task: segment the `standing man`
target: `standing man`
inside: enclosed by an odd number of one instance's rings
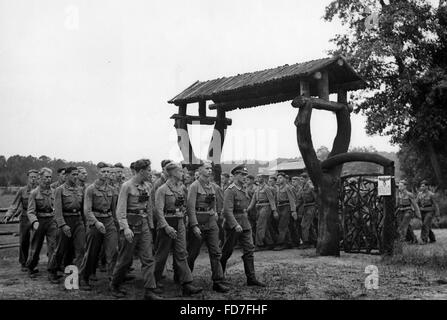
[[[256,243],[256,210],[254,207],[250,207],[248,211],[248,216],[251,226],[253,239],[253,243]],[[250,198],[250,202],[256,190],[255,179],[253,175],[247,175],[246,180],[246,189]]]
[[[125,296],[125,292],[120,287],[124,281],[134,254],[136,252],[141,262],[141,267],[145,289],[144,298],[148,300],[157,300],[161,298],[156,294],[156,284],[154,276],[153,240],[152,235],[153,224],[152,211],[153,211],[151,197],[152,191],[146,182],[150,179],[151,171],[151,162],[147,159],[142,159],[134,162],[134,167],[136,174],[129,180],[123,183],[119,195],[116,214],[120,227],[120,232],[121,244],[116,264],[114,268],[110,285],[110,289],[113,296],[120,298]]]
[[[102,246],[104,249],[104,254],[106,262],[106,268],[108,276],[111,277],[116,260],[118,244],[118,233],[112,215],[112,202],[114,193],[110,183],[109,175],[111,167],[102,161],[97,166],[99,173],[98,179],[86,188],[84,203],[84,213],[87,224],[86,246],[86,250],[79,273],[80,277],[80,288],[86,290],[90,290],[89,278],[95,271]]]
[[[259,251],[273,248],[274,242],[271,235],[271,228],[272,212],[276,212],[277,208],[276,209],[275,197],[273,191],[268,186],[265,181],[265,179],[260,173],[257,177],[258,187],[255,192],[252,198],[248,209],[251,210],[252,208],[256,208],[256,214],[257,218],[256,223],[256,234],[255,238],[256,250]]]
[[[52,170],[48,168],[42,168],[39,173],[40,179],[38,187],[33,190],[30,194],[27,213],[30,223],[34,231],[32,236],[30,253],[26,264],[29,276],[33,278],[38,271],[35,267],[38,265],[40,253],[45,239],[47,244],[47,256],[50,258],[54,253],[56,247],[57,227],[54,219],[53,198],[53,193],[50,186],[52,179]],[[49,264],[50,260],[48,260],[47,267],[49,270]]]
[[[187,262],[186,234],[186,230],[184,222],[186,199],[185,189],[181,183],[182,169],[178,164],[172,162],[166,165],[165,170],[167,177],[167,181],[155,192],[155,211],[158,233],[157,232],[158,239],[155,258],[156,263],[154,272],[158,287],[162,290],[161,280],[169,253],[172,251],[173,255],[174,269],[177,273],[179,282],[182,286],[183,295],[187,296],[201,292],[202,288],[196,287],[192,285],[193,278]]]
[[[283,173],[278,173],[277,177],[278,179],[278,184],[277,203],[278,211],[273,213],[274,218],[278,220],[278,236],[274,250],[277,251],[283,250],[288,248],[290,243],[290,239],[289,226],[291,216],[294,221],[298,220],[297,219],[296,206],[295,200],[295,196],[291,188],[287,183],[286,175]]]
[[[233,177],[233,183],[224,191],[224,211],[226,235],[226,240],[223,248],[221,261],[223,272],[225,273],[227,262],[231,256],[235,245],[239,242],[242,248],[243,252],[242,258],[248,286],[266,286],[256,279],[254,264],[254,247],[251,226],[248,219],[247,211],[250,201],[249,195],[244,186],[244,180],[248,173],[247,168],[243,165],[239,165],[231,170]]]
[[[224,172],[224,173],[221,174],[221,187],[224,192],[226,192],[225,191],[231,183],[230,182],[230,176],[229,174]]]
[[[189,225],[191,229],[188,233],[188,242],[187,246],[188,256],[188,264],[191,271],[193,270],[195,261],[199,254],[203,242],[207,244],[212,274],[213,290],[224,293],[229,291],[229,288],[222,284],[223,278],[223,273],[220,261],[222,254],[219,245],[219,229],[217,223],[218,218],[217,207],[217,203],[215,191],[210,181],[212,174],[212,166],[210,162],[203,162],[198,169],[199,174],[199,178],[191,184],[188,194],[187,201],[187,206],[189,218]]]
[[[301,206],[296,208],[297,216],[297,220],[291,219],[290,224],[290,235],[291,233],[292,246],[299,247],[301,243],[301,224],[303,216],[303,207]],[[298,194],[300,193],[303,186],[303,179],[298,176],[293,176],[291,182],[292,186],[292,190],[295,196],[296,205],[298,205]]]
[[[401,180],[399,183],[399,188],[397,194],[397,214],[399,241],[403,242],[405,241],[409,225],[415,213],[418,218],[421,219],[421,215],[419,207],[416,200],[414,196],[411,192],[407,190],[407,184],[406,180]]]
[[[73,247],[74,253],[74,262],[77,267],[80,268],[85,251],[85,228],[82,216],[82,209],[83,197],[82,190],[77,181],[79,172],[76,167],[68,167],[65,171],[66,182],[54,190],[54,208],[56,224],[59,229],[58,234],[57,245],[55,251],[49,259],[49,280],[53,283],[58,283],[57,272],[60,266],[60,262],[64,256],[68,251],[70,247]]]
[[[52,186],[50,186],[53,191],[58,187],[65,183],[65,169],[67,168],[60,168],[56,170],[58,171],[57,172],[58,176],[56,181],[55,182],[50,185]]]
[[[417,196],[417,202],[421,212],[422,223],[421,234],[421,239],[423,244],[427,244],[430,238],[430,242],[435,242],[436,240],[433,232],[431,228],[433,217],[440,217],[439,208],[437,202],[436,202],[434,193],[428,189],[428,182],[425,180],[423,180],[420,185],[420,190]],[[432,233],[431,238],[430,233]]]
[[[33,169],[28,171],[27,176],[28,179],[26,187],[21,187],[17,192],[12,204],[5,215],[4,219],[4,223],[8,222],[11,219],[20,214],[19,231],[19,262],[21,265],[21,270],[27,273],[28,269],[26,266],[26,263],[28,259],[28,253],[30,245],[31,229],[31,225],[29,219],[27,215],[28,203],[31,191],[37,186],[38,171]]]
[[[303,249],[314,247],[317,241],[317,235],[313,223],[317,211],[316,200],[316,196],[313,185],[307,173],[304,173],[300,176],[304,179],[303,186],[297,197],[297,208],[303,207],[303,216],[301,224],[302,235],[303,241]]]

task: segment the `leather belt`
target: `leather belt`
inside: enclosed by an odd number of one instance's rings
[[[128,209],[127,212],[128,213],[142,215],[147,214],[146,209]]]
[[[397,210],[402,211],[412,210],[414,209],[410,206],[411,207],[399,207],[399,209]]]
[[[63,210],[63,216],[79,216],[81,215],[81,211],[78,209],[73,209],[71,210]]]
[[[182,218],[186,215],[181,211],[179,210],[165,210],[165,218]]]
[[[270,202],[268,201],[259,201],[255,204],[258,205],[263,205],[270,204]]]

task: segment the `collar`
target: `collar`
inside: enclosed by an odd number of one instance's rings
[[[69,187],[68,183],[64,183],[63,185],[65,186],[63,187],[69,190],[75,190],[79,187],[78,185],[70,186]]]

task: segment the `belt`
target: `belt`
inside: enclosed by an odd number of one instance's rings
[[[98,211],[93,211],[94,216],[96,217],[105,218],[103,217],[108,217],[112,216],[112,215],[111,211],[102,212]]]
[[[51,213],[54,211],[52,210],[48,210],[46,211],[36,211],[37,214],[40,214]]]
[[[259,201],[255,204],[258,205],[263,205],[270,204],[270,202],[268,201]]]
[[[304,203],[304,207],[311,206],[317,204],[315,202],[312,202],[308,203]]]
[[[399,207],[398,209],[399,211],[403,211],[412,210],[412,209],[411,205],[410,207]]]
[[[278,207],[279,206],[289,205],[291,203],[288,201],[279,201],[278,203]]]
[[[81,211],[78,209],[71,209],[73,210],[69,210],[63,211],[63,216],[77,216],[81,215]]]
[[[211,208],[196,208],[196,214],[197,214],[214,215],[215,213],[213,209]]]
[[[171,209],[172,210],[165,210],[165,217],[170,218],[183,218],[185,216],[183,212],[179,210],[175,210]]]
[[[127,213],[136,214],[140,215],[147,214],[146,209],[129,209],[128,208]]]

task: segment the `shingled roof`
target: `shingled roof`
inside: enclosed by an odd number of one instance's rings
[[[305,78],[310,82],[311,95],[316,89],[316,80],[311,76],[319,71],[326,70],[329,76],[329,87],[330,93],[335,93],[341,87],[348,90],[357,90],[366,86],[365,82],[353,69],[342,56],[335,56],[330,58],[326,58],[290,65],[286,65],[270,69],[248,73],[240,74],[234,76],[205,81],[198,81],[167,102],[178,105],[202,101],[211,100],[215,102],[223,102],[237,100],[249,99],[268,96],[271,97],[275,96],[274,101],[269,103],[291,100],[290,96],[299,92],[299,80]]]

